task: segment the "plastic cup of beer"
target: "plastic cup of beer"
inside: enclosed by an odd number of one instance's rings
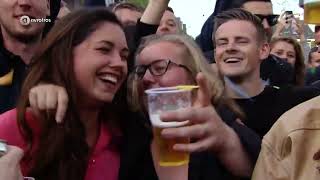
[[[320,24],[320,0],[304,0],[304,21],[309,24]]]
[[[159,158],[159,166],[179,166],[184,165],[189,163],[189,153],[183,152],[179,152],[172,149],[175,144],[186,144],[190,142],[189,138],[165,139],[161,137],[161,131],[166,128],[172,128],[184,126],[188,125],[188,121],[178,122],[163,122],[160,118],[160,114],[164,112],[173,111],[183,108],[191,107],[192,99],[191,90],[184,89],[184,90],[172,87],[160,88],[150,89],[145,91],[148,96],[148,106],[149,116],[153,129],[154,138]]]

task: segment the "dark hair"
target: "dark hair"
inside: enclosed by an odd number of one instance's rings
[[[172,12],[174,15],[174,11],[171,7],[167,7],[166,10]]]
[[[316,34],[319,30],[320,32],[320,25],[316,25],[314,30]]]
[[[308,63],[311,63],[311,58],[313,57],[311,57],[313,53],[317,52],[320,53],[319,48],[318,47],[315,47],[311,48],[311,49],[308,55]]]
[[[50,0],[50,15],[46,17],[46,18],[51,20],[51,22],[46,23],[43,31],[43,37],[45,37],[50,30],[54,25],[60,10],[61,2],[61,0]]]
[[[249,12],[243,9],[237,8],[233,8],[235,9],[228,10],[221,13],[216,16],[214,22],[215,22],[214,26],[214,30],[212,36],[214,47],[215,45],[214,37],[217,30],[222,24],[227,23],[227,22],[232,20],[245,21],[249,22],[252,24],[253,24],[257,31],[257,41],[260,42],[266,42],[267,40],[267,36],[263,26],[260,19],[256,16]]]
[[[294,68],[294,75],[295,73],[294,81],[295,85],[299,86],[303,86],[304,85],[305,73],[305,69],[304,56],[303,51],[300,45],[295,39],[288,37],[282,37],[278,38],[272,39],[270,43],[271,49],[273,48],[275,44],[282,41],[292,45],[296,54],[296,58]]]
[[[122,3],[117,3],[113,4],[110,6],[109,6],[112,10],[114,12],[121,9],[128,9],[133,11],[137,11],[138,12],[143,13],[144,9],[143,8],[132,3],[126,2],[120,2]]]
[[[250,2],[263,2],[272,3],[272,1],[270,0],[242,0],[242,5],[241,5],[242,7],[245,3]]]
[[[22,88],[21,96],[18,103],[18,122],[21,133],[26,141],[28,146],[24,159],[25,163],[31,164],[29,176],[33,176],[37,179],[53,180],[57,179],[62,180],[79,180],[84,179],[86,171],[89,154],[89,147],[86,142],[86,134],[84,126],[80,119],[78,111],[79,100],[73,68],[73,51],[74,47],[80,44],[98,28],[104,22],[115,24],[122,28],[121,24],[114,14],[104,8],[94,9],[83,9],[72,12],[58,22],[47,35],[40,46],[32,61],[30,71],[26,78]],[[54,118],[54,114],[42,112],[40,121],[37,121],[42,132],[36,136],[26,121],[25,116],[26,110],[29,103],[28,96],[31,88],[42,82],[58,85],[65,88],[69,97],[69,102],[63,125],[57,125]],[[113,105],[103,108],[100,116],[108,117],[108,120],[113,119],[105,113],[111,113]],[[112,123],[111,127],[115,127],[117,122],[106,122],[108,124]],[[35,140],[39,142],[35,148],[34,144]]]

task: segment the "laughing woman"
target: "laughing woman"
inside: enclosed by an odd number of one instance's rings
[[[121,119],[115,109],[120,109],[113,103],[115,94],[119,90],[127,75],[127,64],[128,50],[124,32],[120,23],[114,15],[107,10],[99,9],[81,10],[72,13],[57,23],[44,40],[33,60],[32,66],[23,86],[21,96],[17,108],[4,114],[0,118],[0,139],[5,139],[10,145],[14,145],[24,149],[25,155],[21,162],[21,168],[23,175],[45,180],[98,180],[102,179],[117,180],[120,166],[119,140],[121,129]],[[70,100],[64,123],[64,125],[57,125],[50,113],[42,112],[38,114],[30,111],[28,97],[30,88],[41,82],[46,82],[59,85],[65,88]]]

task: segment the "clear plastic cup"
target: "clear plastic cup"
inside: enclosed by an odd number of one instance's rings
[[[145,91],[148,96],[148,107],[149,117],[151,121],[153,128],[154,139],[156,143],[159,154],[159,166],[179,166],[184,165],[189,163],[189,153],[182,152],[178,152],[172,149],[174,144],[186,144],[190,142],[189,138],[180,138],[172,139],[168,140],[161,137],[161,131],[165,128],[172,128],[179,127],[187,125],[189,121],[177,122],[165,122],[161,121],[160,116],[162,112],[174,111],[183,108],[191,107],[192,103],[192,95],[191,90],[183,89],[183,90],[172,87],[166,88],[160,88],[150,89]]]

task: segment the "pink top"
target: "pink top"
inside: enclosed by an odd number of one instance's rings
[[[96,144],[93,152],[91,155],[86,173],[85,180],[117,180],[120,164],[120,153],[115,151],[111,144],[111,135],[106,125],[102,125],[101,128],[99,137]],[[7,141],[9,145],[14,145],[26,150],[26,144],[18,128],[17,119],[17,113],[16,109],[15,109],[0,115],[0,139],[3,139]],[[37,120],[32,113],[28,111],[26,114],[26,119],[28,124],[34,131],[34,137],[40,137],[40,130],[38,125],[36,122]],[[27,175],[31,164],[21,163],[21,167],[23,175]],[[38,143],[37,138],[35,138],[34,147],[36,148]]]

